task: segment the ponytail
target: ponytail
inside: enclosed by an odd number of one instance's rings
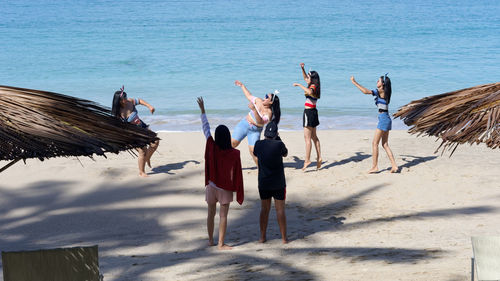
[[[390,78],[386,75],[381,77],[383,82],[383,87],[384,91],[385,99],[387,102],[388,105],[390,102],[392,91],[391,82]]]
[[[321,93],[320,79],[319,74],[315,71],[311,71],[309,72],[310,78],[310,85],[307,86],[309,86],[313,84],[315,85],[314,97],[318,99],[320,99]]]
[[[121,104],[120,103],[121,98],[125,98],[126,100],[127,96],[126,93],[121,91],[116,91],[114,94],[112,104],[112,108],[111,112],[112,116],[113,116],[118,118],[120,113]]]
[[[271,107],[272,111],[272,116],[271,121],[273,121],[278,125],[280,121],[281,113],[280,106],[280,102],[279,98],[276,94],[272,94],[274,99],[274,100]]]

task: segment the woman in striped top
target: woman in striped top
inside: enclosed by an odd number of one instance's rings
[[[293,86],[299,86],[304,92],[306,100],[304,105],[305,107],[303,115],[304,136],[306,145],[306,154],[303,169],[304,171],[311,163],[310,157],[312,145],[311,144],[311,139],[314,144],[317,155],[317,169],[321,168],[322,160],[321,155],[320,142],[316,132],[316,128],[319,124],[318,112],[316,108],[317,101],[320,97],[321,91],[319,74],[315,71],[305,72],[304,63],[301,63],[300,65],[304,79],[308,86],[306,87],[298,83],[294,83]]]
[[[394,173],[398,171],[398,167],[395,162],[393,154],[388,144],[389,131],[392,129],[392,121],[388,112],[388,104],[389,106],[392,91],[390,78],[386,75],[380,77],[377,82],[377,89],[373,90],[369,90],[358,83],[356,81],[352,75],[350,79],[352,82],[362,93],[375,96],[375,103],[378,109],[379,114],[378,117],[378,123],[372,143],[372,147],[373,153],[372,158],[373,166],[367,173],[374,173],[378,172],[378,155],[379,149],[378,147],[381,140],[382,142],[382,146],[386,152],[391,162],[392,167],[390,172]]]

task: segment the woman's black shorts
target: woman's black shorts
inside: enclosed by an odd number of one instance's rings
[[[273,190],[259,189],[259,191],[260,199],[263,200],[270,199],[271,197],[277,200],[285,200],[286,198],[286,188],[287,187],[275,190]]]
[[[304,109],[303,118],[303,127],[316,127],[319,125],[319,121],[318,112],[316,108],[311,108],[309,109]]]

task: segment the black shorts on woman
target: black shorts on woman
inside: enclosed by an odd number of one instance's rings
[[[286,198],[286,187],[280,187],[277,189],[259,188],[259,195],[261,200],[265,200],[273,198],[276,200],[285,200]]]
[[[319,121],[318,112],[316,108],[306,108],[304,109],[303,118],[303,127],[316,127],[320,124]]]

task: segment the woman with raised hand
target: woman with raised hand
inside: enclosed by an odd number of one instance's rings
[[[310,71],[306,74],[304,67],[304,63],[300,63],[300,65],[304,79],[308,86],[304,86],[298,83],[294,83],[293,86],[299,86],[304,92],[306,100],[305,101],[303,117],[304,136],[306,147],[306,152],[304,164],[302,170],[305,170],[311,163],[310,156],[312,147],[311,140],[314,144],[317,157],[316,167],[318,171],[322,164],[320,142],[316,132],[316,128],[319,124],[318,112],[316,107],[317,101],[321,95],[321,90],[319,74],[315,71]]]
[[[120,119],[124,122],[134,124],[143,128],[147,128],[150,127],[146,124],[139,118],[137,108],[136,110],[136,105],[141,105],[146,106],[150,111],[152,115],[156,109],[144,100],[137,98],[127,98],[127,94],[124,90],[123,85],[118,92],[117,90],[114,94],[112,106],[112,115],[115,117]],[[145,177],[149,176],[145,173],[145,168],[146,162],[151,169],[150,161],[151,157],[158,147],[160,141],[156,141],[148,146],[141,148],[137,148],[139,154],[138,159],[139,174],[141,177]]]
[[[205,188],[206,201],[208,205],[207,228],[209,238],[208,245],[210,246],[214,245],[213,239],[214,225],[214,219],[216,212],[216,204],[218,201],[220,205],[219,214],[220,218],[219,225],[218,250],[229,250],[233,248],[224,243],[227,226],[227,218],[230,202],[233,202],[233,192],[237,192],[237,202],[241,205],[244,199],[243,179],[241,163],[239,150],[232,148],[231,143],[231,136],[228,128],[224,125],[219,125],[215,131],[215,141],[211,135],[209,123],[206,116],[203,98],[199,97],[197,101],[201,111],[202,128],[206,139],[205,158]]]
[[[253,153],[255,143],[260,139],[263,126],[273,120],[278,124],[280,120],[280,103],[277,90],[276,92],[271,94],[266,94],[265,99],[263,99],[253,96],[242,82],[236,80],[235,85],[240,87],[245,95],[245,96],[249,101],[248,107],[250,108],[250,112],[240,121],[234,130],[232,136],[232,146],[233,148],[237,147],[246,136],[248,140],[249,151],[256,165],[258,165],[257,157]]]
[[[375,104],[378,109],[378,123],[372,143],[372,148],[373,152],[372,159],[372,167],[367,173],[374,173],[378,172],[378,164],[379,144],[382,140],[382,146],[386,152],[391,162],[392,167],[390,172],[394,173],[398,171],[398,166],[397,166],[392,152],[388,144],[389,132],[392,128],[392,121],[388,112],[388,106],[390,102],[392,91],[390,78],[386,74],[377,80],[377,88],[373,90],[369,90],[358,83],[352,75],[350,79],[352,83],[363,93],[369,95],[373,95],[375,98]]]

